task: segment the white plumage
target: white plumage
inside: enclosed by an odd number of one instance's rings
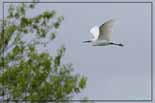
[[[94,38],[91,40],[95,40],[94,41],[98,39],[99,31],[99,27],[98,26],[94,26],[91,30],[90,28],[90,33],[92,34]]]
[[[112,18],[111,20],[109,20],[104,23],[100,26],[94,26],[94,27],[90,29],[90,33],[92,34],[94,38],[90,39],[92,40],[84,41],[85,42],[92,42],[92,45],[95,46],[101,46],[110,45],[114,45],[123,46],[123,44],[118,44],[111,42],[112,28],[114,21]]]

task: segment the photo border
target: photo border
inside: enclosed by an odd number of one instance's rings
[[[102,1],[95,2],[91,2],[93,1],[89,2],[88,1],[86,2],[87,1],[82,2],[78,1],[80,2],[77,1],[73,2],[66,1],[66,2],[57,1],[59,2],[53,1],[49,2],[48,0],[47,2],[45,1],[43,2],[41,1],[35,3],[141,3],[152,4],[150,5],[151,7],[151,99],[137,100],[123,100],[125,99],[121,100],[122,99],[118,100],[90,100],[92,99],[86,100],[5,100],[4,97],[2,101],[5,102],[10,101],[14,102],[27,101],[35,101],[33,102],[37,101],[35,102],[39,101],[44,102],[44,101],[55,102],[78,102],[85,101],[90,102],[88,101],[93,102],[152,102],[153,100],[153,2],[149,1],[150,2],[144,1],[137,1],[131,2],[133,1],[129,2],[131,1],[122,2],[124,1],[117,1],[113,2],[111,0],[111,2],[109,1],[105,2],[107,1],[101,2]],[[9,3],[32,3],[34,2],[18,1],[20,2],[16,1],[15,2],[11,1],[4,1],[2,2],[2,6],[3,12],[2,10],[3,24],[4,22],[4,4]],[[3,27],[3,31],[2,29],[3,34],[4,34],[4,26]],[[4,36],[4,35],[3,36],[2,34],[2,39]],[[3,53],[4,55],[4,50]],[[4,69],[4,66],[3,67]],[[4,82],[3,83],[4,85]]]

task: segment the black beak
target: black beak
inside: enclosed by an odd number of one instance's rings
[[[89,40],[87,41],[83,41],[83,43],[90,43],[92,41]]]

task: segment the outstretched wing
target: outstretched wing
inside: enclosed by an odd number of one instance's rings
[[[111,39],[112,28],[114,20],[112,19],[108,21],[103,24],[99,27],[99,33],[98,40],[105,40],[110,41]]]
[[[93,34],[93,38],[94,36],[93,40],[97,40],[99,35],[99,27],[97,26],[95,26],[90,29],[90,33]]]

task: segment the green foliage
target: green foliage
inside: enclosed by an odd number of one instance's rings
[[[39,43],[35,41],[38,40],[47,39],[50,35],[50,41],[56,38],[56,32],[54,32],[60,28],[61,22],[65,19],[61,16],[57,16],[56,12],[52,10],[50,11],[46,11],[36,16],[31,18],[27,17],[28,10],[34,9],[37,3],[27,4],[22,3],[22,4],[14,6],[16,5],[11,4],[8,10],[8,16],[2,21],[0,21],[0,28],[1,26],[0,33],[0,97],[4,97],[9,103],[12,99],[29,100],[57,100],[57,102],[60,100],[72,100],[73,94],[80,93],[86,86],[86,81],[87,81],[86,77],[77,74],[73,74],[73,66],[70,64],[63,64],[62,59],[65,53],[66,48],[63,46],[59,48],[56,55],[52,56],[47,52],[38,53],[37,49],[37,45],[42,45],[47,43]],[[32,42],[23,41],[22,37],[28,34],[34,35],[35,39],[32,39]],[[20,23],[15,23],[17,21]]]

